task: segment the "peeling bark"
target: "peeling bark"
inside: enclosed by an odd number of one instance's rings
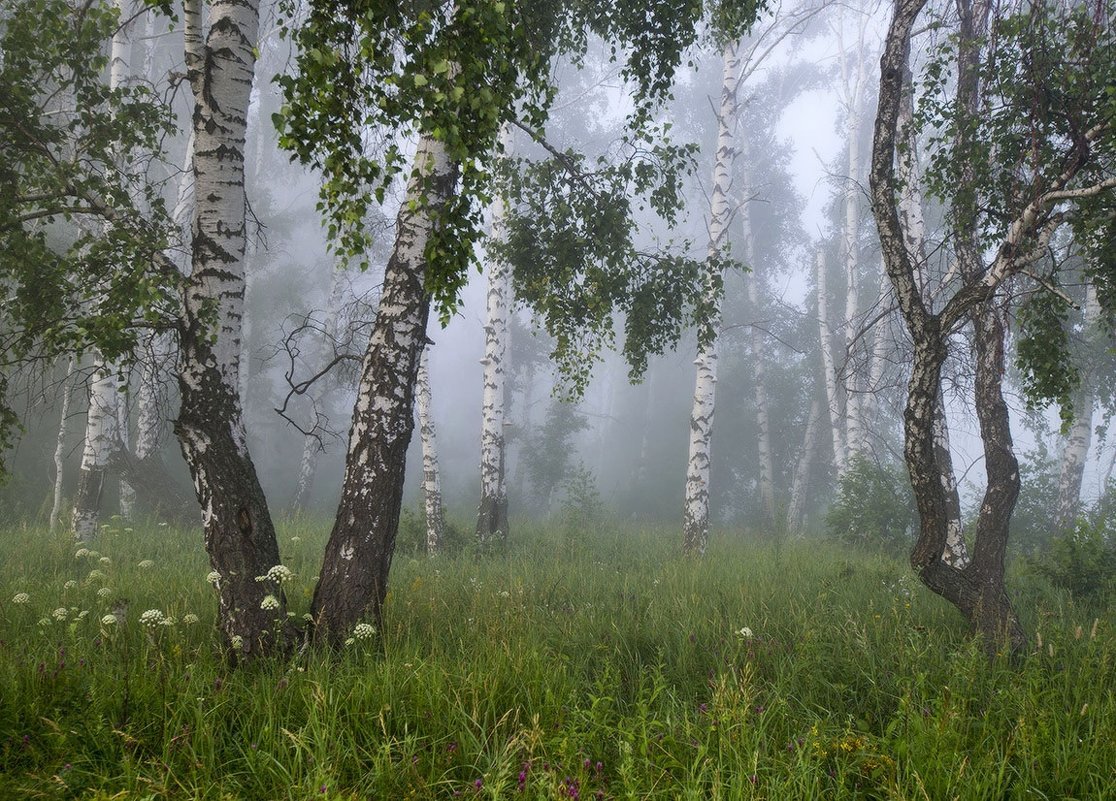
[[[417,404],[423,459],[423,482],[422,486],[426,527],[426,548],[428,556],[435,556],[441,549],[444,536],[444,519],[438,460],[436,431],[432,412],[431,393],[428,364],[428,355],[429,347],[423,349],[419,364],[417,376]]]
[[[709,479],[717,365],[717,337],[713,341],[699,346],[696,360],[696,384],[690,422],[690,433],[683,522],[683,550],[689,554],[703,554],[707,546],[709,525]],[[730,216],[731,176],[735,152],[733,136],[737,113],[737,92],[740,64],[736,43],[730,43],[723,49],[723,77],[718,116],[718,131],[713,173],[710,218],[708,229],[710,258],[720,257],[727,244],[727,228]],[[708,294],[714,299],[714,331],[720,326],[720,310],[719,289],[722,276],[710,273],[706,278]]]
[[[276,583],[256,580],[280,562],[272,519],[247,446],[239,388],[239,361],[243,316],[246,237],[244,167],[247,104],[254,77],[258,6],[255,0],[213,0],[208,5],[208,35],[202,41],[200,1],[186,0],[184,6],[187,75],[195,102],[193,119],[195,207],[192,224],[191,272],[185,284],[178,373],[181,405],[174,429],[191,474],[202,513],[206,551],[218,579],[219,627],[235,658],[248,659],[279,649],[286,618],[285,597]],[[263,609],[261,603],[270,594],[279,602],[277,608]]]
[[[52,507],[49,518],[49,531],[53,532],[56,528],[61,511],[63,491],[63,477],[66,430],[73,390],[70,383],[75,373],[77,362],[75,356],[71,356],[69,360],[61,402],[60,419],[53,458],[55,473]]]
[[[414,428],[413,403],[420,355],[425,345],[430,299],[424,288],[427,243],[432,235],[437,208],[451,195],[457,180],[457,171],[443,144],[426,135],[420,139],[406,199],[399,214],[395,248],[387,264],[379,310],[363,362],[350,435],[341,498],[312,603],[316,640],[340,644],[360,620],[371,619],[379,628],[399,519],[407,448]]]
[[[88,392],[89,402],[86,426],[85,441],[74,504],[72,530],[76,540],[87,543],[93,540],[99,523],[104,484],[110,458],[117,445],[117,395],[116,378],[98,353],[94,358],[94,366]]]

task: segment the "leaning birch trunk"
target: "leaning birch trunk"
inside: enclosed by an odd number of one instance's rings
[[[841,409],[841,400],[836,371],[836,362],[833,351],[833,338],[829,325],[828,312],[827,267],[823,252],[819,249],[816,259],[818,320],[819,326],[819,345],[822,359],[823,377],[827,400],[827,416],[829,420],[834,458],[834,465],[839,479],[847,469],[847,446],[843,426],[843,415]]]
[[[508,533],[508,503],[505,470],[504,414],[506,357],[509,337],[508,316],[511,298],[511,272],[506,260],[490,259],[483,369],[482,429],[481,436],[481,494],[476,531],[477,543],[482,547],[506,544]],[[503,200],[497,197],[493,203],[492,239],[502,238],[505,212]]]
[[[717,346],[716,331],[720,323],[720,285],[723,277],[710,268],[705,278],[712,309],[710,325],[714,333],[711,341],[699,345],[696,360],[696,383],[691,417],[683,524],[683,548],[686,553],[702,555],[707,547],[709,524],[709,481],[717,363]],[[718,131],[714,167],[710,219],[708,228],[709,240],[708,254],[711,261],[722,256],[726,245],[727,226],[730,215],[729,202],[732,168],[735,155],[733,132],[737,115],[736,99],[740,64],[736,42],[730,42],[723,49],[723,78],[718,115]]]
[[[358,621],[369,619],[379,627],[399,520],[407,449],[414,428],[413,403],[420,354],[425,346],[430,299],[424,288],[427,248],[438,211],[455,187],[458,171],[449,158],[445,145],[426,134],[420,139],[406,199],[399,213],[395,246],[387,265],[378,314],[364,357],[353,416],[340,501],[311,608],[317,640],[335,644],[343,642]]]
[[[251,658],[279,648],[279,632],[286,618],[284,594],[277,581],[256,581],[280,562],[272,519],[248,449],[239,392],[239,359],[244,292],[244,259],[246,240],[244,157],[247,103],[254,76],[258,7],[256,0],[211,0],[207,37],[202,42],[201,0],[186,0],[184,11],[187,78],[193,92],[195,210],[193,215],[191,272],[184,284],[178,375],[181,403],[175,429],[201,507],[205,541],[219,598],[219,627],[235,658]]]
[[[426,528],[426,549],[428,556],[436,556],[442,548],[444,532],[444,519],[437,450],[436,432],[432,410],[427,347],[423,349],[419,364],[417,376],[417,404],[423,460],[423,482],[422,487],[424,503]]]
[[[786,520],[786,530],[795,535],[803,530],[806,491],[813,465],[814,454],[817,449],[818,433],[821,426],[822,406],[820,399],[815,398],[811,406],[803,439],[802,451],[799,457],[791,487]]]
[[[752,353],[754,389],[756,407],[758,456],[760,473],[759,486],[765,522],[770,525],[774,525],[776,514],[773,459],[770,432],[770,423],[763,338],[760,328],[754,325],[750,329],[750,342]],[[744,179],[741,193],[742,201],[740,209],[741,227],[745,256],[745,262],[750,271],[745,277],[748,299],[753,314],[757,314],[760,306],[757,269],[748,195],[750,190],[746,166],[742,174]]]
[[[1065,532],[1073,528],[1080,505],[1080,497],[1086,459],[1091,442],[1094,392],[1086,381],[1077,393],[1074,404],[1074,420],[1067,437],[1062,455],[1057,501],[1054,518],[1055,531]],[[1083,320],[1084,336],[1090,337],[1099,317],[1100,311],[1095,285],[1089,282]]]
[[[53,461],[55,472],[52,507],[49,518],[49,531],[53,533],[56,529],[61,510],[63,494],[63,475],[65,448],[65,442],[69,412],[73,389],[70,383],[73,379],[77,364],[75,356],[71,356],[68,364],[61,404],[59,428],[57,433]]]

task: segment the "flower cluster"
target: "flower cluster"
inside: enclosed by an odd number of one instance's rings
[[[150,609],[141,614],[139,620],[142,625],[152,628],[163,625],[166,618],[163,612],[157,609]]]
[[[206,578],[207,582],[215,586],[219,584],[221,577],[220,573],[216,570],[209,572]]]
[[[260,608],[264,610],[274,610],[280,608],[280,603],[276,596],[268,593],[261,602]]]
[[[737,636],[738,636],[744,639],[749,639],[754,636],[753,632],[750,628],[745,626],[740,629],[736,632]]]
[[[197,615],[192,613],[188,613],[183,616],[182,620],[183,624],[188,625],[192,625],[198,623],[199,619]]]
[[[146,559],[139,562],[138,564],[138,568],[146,570],[154,567],[154,560]]]
[[[18,605],[24,605],[30,602],[30,597],[28,593],[24,592],[21,592],[12,597],[12,603]]]
[[[289,582],[294,579],[294,575],[292,571],[284,565],[279,564],[271,567],[265,575],[256,577],[256,582],[261,582],[272,581],[280,584]]]
[[[376,635],[376,629],[371,624],[365,623],[358,623],[353,630],[353,635],[356,640],[365,640],[370,639]]]

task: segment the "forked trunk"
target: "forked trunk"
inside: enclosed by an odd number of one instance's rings
[[[424,288],[427,244],[432,235],[437,209],[454,189],[458,173],[443,144],[425,135],[420,141],[406,201],[400,210],[395,247],[387,265],[379,309],[363,362],[350,436],[340,502],[312,603],[316,639],[335,644],[342,642],[360,620],[369,619],[379,626],[399,520],[407,449],[414,427],[413,406],[419,359],[425,344],[430,299]]]

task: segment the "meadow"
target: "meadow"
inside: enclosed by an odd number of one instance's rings
[[[214,629],[215,604],[199,530],[113,521],[84,554],[67,536],[25,526],[0,531],[0,799],[320,799],[327,801],[385,799],[1116,799],[1116,618],[1110,610],[1084,609],[1031,574],[1013,571],[1011,588],[1033,642],[1020,664],[988,660],[967,636],[958,614],[915,583],[903,562],[815,541],[776,542],[731,531],[717,531],[703,561],[682,559],[675,530],[606,522],[598,533],[518,523],[508,553],[498,556],[397,554],[383,631],[356,638],[339,653],[307,650],[288,659],[228,669]],[[320,521],[296,521],[280,527],[281,556],[295,576],[284,588],[296,616],[306,613],[328,526]]]

